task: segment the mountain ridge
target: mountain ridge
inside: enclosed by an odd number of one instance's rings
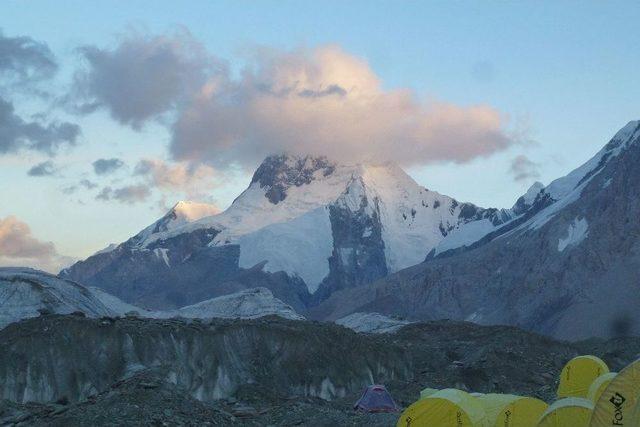
[[[286,274],[286,281],[273,290],[278,297],[298,309],[318,302],[338,289],[368,282],[422,261],[428,253],[448,232],[461,223],[483,218],[495,225],[508,220],[512,214],[509,210],[483,209],[469,203],[463,203],[420,186],[399,167],[390,163],[378,165],[339,164],[322,157],[281,155],[268,157],[255,172],[250,184],[228,209],[218,214],[176,220],[177,214],[172,211],[127,241],[64,270],[61,274],[92,286],[101,287],[128,302],[156,309],[199,302],[188,294],[185,301],[172,301],[169,295],[159,302],[146,295],[155,286],[149,283],[161,272],[179,270],[222,288],[200,293],[198,297],[215,297],[229,287],[220,281],[233,281],[233,291],[243,288],[235,278],[259,271],[262,277],[278,281],[273,275]],[[197,257],[216,258],[217,278],[211,282],[210,265],[188,269],[183,266]],[[145,288],[127,292],[126,286],[139,287],[142,281]],[[117,281],[124,282],[121,286],[107,283]]]
[[[227,210],[142,239],[135,236],[111,252],[80,262],[64,273],[81,282],[101,287],[126,301],[152,308],[170,309],[253,287],[264,286],[297,311],[313,318],[334,320],[358,312],[400,316],[412,320],[457,319],[489,324],[511,324],[561,338],[617,335],[618,326],[640,321],[630,310],[636,296],[604,300],[603,306],[618,301],[621,310],[600,309],[600,323],[589,322],[588,317],[609,287],[622,295],[635,287],[630,278],[640,263],[633,249],[640,231],[633,213],[640,211],[633,190],[640,192],[640,142],[640,121],[629,122],[594,156],[577,169],[545,186],[536,183],[509,209],[483,209],[420,187],[404,171],[391,165],[343,165],[309,157],[271,156],[253,177],[250,185]]]
[[[640,304],[640,289],[635,277],[640,265],[640,225],[636,217],[640,207],[637,195],[640,190],[640,122],[634,121],[625,126],[594,157],[579,168],[541,190],[527,212],[482,236],[473,243],[431,256],[424,262],[381,279],[369,286],[342,290],[311,310],[313,318],[336,319],[354,312],[377,312],[405,317],[411,320],[428,320],[442,318],[468,320],[483,324],[510,324],[558,338],[573,340],[593,336],[613,336],[638,333],[640,329],[640,318],[635,308]]]

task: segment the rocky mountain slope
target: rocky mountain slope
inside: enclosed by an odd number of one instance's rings
[[[181,203],[158,221],[124,243],[100,252],[60,273],[64,276],[92,286],[99,287],[129,303],[156,309],[174,308],[244,289],[259,286],[267,287],[280,299],[300,310],[321,300],[337,290],[367,283],[419,262],[450,232],[466,222],[481,219],[495,227],[513,217],[512,210],[483,209],[422,188],[396,165],[343,165],[321,158],[286,156],[273,156],[266,159],[256,171],[250,185],[225,212],[215,215],[206,215],[206,209],[197,209],[197,216],[180,213],[189,206]]]
[[[524,207],[516,217],[496,227],[481,227],[476,221],[459,227],[443,240],[426,261],[368,286],[338,292],[312,312],[314,317],[336,319],[353,312],[372,311],[419,320],[444,318],[469,320],[484,324],[509,324],[561,338],[576,339],[592,336],[613,336],[640,332],[640,284],[637,273],[640,269],[640,197],[640,122],[631,122],[617,133],[595,157],[576,170],[544,187],[537,186],[515,205]]]
[[[351,410],[364,385],[374,382],[384,382],[398,404],[405,407],[414,401],[422,388],[428,386],[437,388],[456,387],[470,391],[510,393],[536,396],[547,401],[554,400],[557,378],[565,362],[578,354],[592,354],[602,357],[615,372],[640,354],[640,338],[596,339],[578,343],[560,342],[511,327],[485,327],[466,322],[443,321],[411,324],[392,334],[359,334],[338,325],[271,318],[239,321],[217,320],[210,322],[126,318],[114,319],[92,319],[75,316],[48,315],[13,324],[0,331],[0,424],[21,422],[27,425],[68,425],[95,426],[125,423],[129,425],[208,425],[339,425],[378,426],[394,424],[397,414],[359,414]]]

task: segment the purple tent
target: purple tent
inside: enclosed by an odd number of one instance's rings
[[[364,391],[361,397],[354,406],[354,409],[365,412],[397,412],[399,409],[389,393],[383,385],[369,385]]]

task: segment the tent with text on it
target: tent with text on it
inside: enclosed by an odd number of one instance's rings
[[[387,390],[383,385],[369,385],[364,391],[361,397],[354,406],[354,409],[366,412],[397,412],[399,409],[391,396]]]
[[[476,399],[469,394],[463,391],[455,389],[445,389],[439,391],[419,400],[407,408],[401,415],[397,423],[397,427],[427,427],[431,426],[446,427],[489,427],[483,408]]]
[[[593,381],[589,388],[587,398],[592,401],[595,405],[602,393],[617,374],[616,372],[610,372],[600,376]]]
[[[599,427],[616,425],[631,426],[636,426],[640,424],[633,424],[633,417],[635,408],[640,400],[640,358],[619,372],[611,381],[602,393],[595,406],[592,417],[590,427]]]
[[[535,427],[541,416],[548,406],[545,402],[535,398],[506,394],[495,394],[491,393],[481,395],[476,398],[483,408],[491,427]]]
[[[572,359],[565,365],[561,373],[557,394],[559,399],[567,397],[578,397],[587,398],[589,388],[593,381],[601,375],[610,372],[606,363],[596,356],[587,355],[585,356],[579,356]]]
[[[568,397],[558,400],[548,407],[542,415],[536,427],[588,427],[593,407],[593,403],[589,400],[585,398]]]

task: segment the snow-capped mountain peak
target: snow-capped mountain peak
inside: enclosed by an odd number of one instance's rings
[[[632,144],[640,139],[640,121],[631,121],[616,133],[612,138],[596,155],[568,174],[553,181],[546,187],[539,182],[534,183],[524,195],[520,197],[510,211],[511,220],[498,225],[490,225],[486,222],[471,222],[464,224],[457,230],[438,244],[434,254],[441,254],[450,250],[472,245],[491,233],[497,236],[516,229],[539,228],[561,209],[578,200],[582,191],[589,182],[604,169],[607,164],[626,150]]]
[[[177,218],[182,219],[186,222],[191,222],[207,216],[211,216],[220,213],[220,209],[217,206],[209,204],[190,201],[179,201],[171,210],[176,216]]]
[[[544,184],[538,181],[532,184],[525,194],[522,197],[524,202],[526,206],[531,206],[537,197],[540,192],[545,188]]]
[[[225,271],[248,271],[256,268],[267,273],[285,272],[291,280],[304,282],[308,293],[313,294],[321,287],[325,296],[337,289],[368,282],[422,261],[432,249],[450,232],[462,223],[483,218],[490,224],[502,223],[508,218],[503,211],[492,209],[485,210],[426,189],[418,184],[396,164],[345,164],[323,157],[280,155],[267,157],[256,170],[247,189],[241,193],[227,209],[220,213],[198,206],[179,204],[162,218],[123,244],[105,264],[115,267],[118,262],[130,263],[132,259],[140,258],[139,262],[130,268],[137,270],[146,263],[158,264],[150,282],[157,282],[156,271],[180,269],[195,259],[202,263],[203,272],[212,265]],[[224,253],[224,268],[217,259],[208,264],[195,255],[206,252],[211,255]],[[100,270],[100,281],[107,281],[109,268],[102,263],[95,264]],[[83,273],[77,278],[93,286],[92,278]],[[73,269],[64,272],[75,278]],[[84,264],[90,275],[94,274],[89,266]],[[128,298],[109,289],[124,300]],[[210,281],[207,275],[199,280]],[[276,294],[287,302],[285,295]]]
[[[180,201],[174,205],[165,216],[155,223],[153,229],[153,233],[163,232],[175,229],[181,226],[198,220],[202,218],[212,216],[220,213],[220,209],[217,206],[209,204],[190,201]]]

